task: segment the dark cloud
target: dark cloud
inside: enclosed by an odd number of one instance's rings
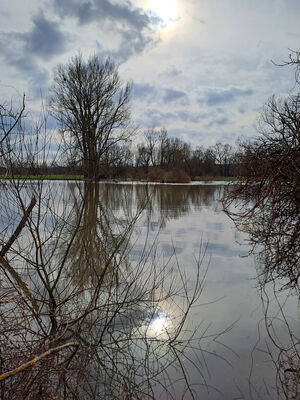
[[[147,126],[149,127],[153,127],[166,126],[169,120],[174,121],[175,118],[176,120],[176,114],[169,112],[161,112],[158,110],[151,109],[146,113],[147,121]]]
[[[57,14],[63,19],[67,17],[71,17],[77,20],[79,25],[83,25],[93,23],[97,23],[101,29],[117,33],[120,38],[120,43],[117,50],[110,50],[106,48],[102,48],[101,54],[105,56],[111,56],[119,63],[124,62],[133,55],[141,52],[151,43],[155,43],[153,26],[160,24],[161,20],[146,12],[143,9],[135,7],[128,1],[121,4],[111,2],[110,0],[90,0],[83,2],[76,0],[55,0],[54,4],[54,8]]]
[[[188,112],[182,110],[177,113],[178,119],[179,117],[182,121],[196,123],[200,121],[205,118],[207,118],[207,114],[201,113],[196,114],[192,114]]]
[[[185,92],[180,91],[172,89],[165,89],[164,91],[165,93],[163,99],[166,102],[170,102],[185,99],[187,99],[187,96]]]
[[[108,0],[90,0],[82,2],[83,1],[69,0],[55,0],[54,4],[61,17],[70,16],[77,18],[80,24],[86,24],[92,22],[96,22],[113,21],[118,22],[120,21],[139,31],[140,31],[152,24],[156,24],[160,22],[160,19],[144,12],[143,9],[134,7],[129,0],[121,4],[113,3]]]
[[[156,90],[155,87],[149,84],[145,83],[146,84],[142,83],[140,84],[138,83],[134,83],[133,88],[133,97],[140,98],[145,98],[149,96],[151,93],[151,95],[155,94]]]
[[[241,252],[241,251],[234,248],[230,248],[230,247],[221,243],[205,243],[205,248],[208,253],[208,254],[215,255],[219,255],[227,258],[236,257],[240,256]]]
[[[166,89],[161,89],[147,83],[135,83],[133,87],[133,96],[140,99],[147,99],[148,101],[150,97],[152,102],[154,99],[168,103],[178,101],[182,102],[187,105],[188,101],[188,97],[184,92],[168,88]],[[188,114],[183,110],[176,115],[172,113],[172,118],[177,117],[183,120],[190,120],[194,119],[192,115]],[[154,113],[153,109],[151,112]],[[154,112],[157,113],[157,111]]]
[[[0,47],[2,50],[0,56],[2,56],[5,60],[6,65],[12,67],[18,71],[18,72],[31,89],[31,94],[40,97],[42,92],[47,92],[47,83],[49,78],[49,74],[47,70],[38,65],[36,58],[31,55],[30,53],[26,54],[23,41],[21,41],[21,46],[19,45],[20,39],[9,34],[7,35],[0,35]],[[7,41],[5,40],[8,36],[11,44],[10,46],[6,46]]]
[[[38,15],[33,18],[33,27],[31,31],[23,34],[23,39],[25,43],[25,50],[27,55],[29,52],[41,57],[45,58],[49,58],[55,55],[63,53],[66,47],[66,42],[67,38],[64,33],[61,32],[59,24],[55,22],[51,21],[46,18],[41,11]]]
[[[118,33],[121,38],[121,42],[117,50],[109,50],[104,48],[100,45],[101,51],[101,56],[108,56],[112,58],[119,64],[126,62],[129,58],[135,54],[141,53],[150,43],[154,44],[155,42],[151,35],[145,35],[141,32],[137,32],[133,30],[127,30],[119,29]]]
[[[222,117],[216,118],[212,120],[208,125],[207,123],[207,128],[210,128],[217,125],[218,126],[226,125],[230,122],[228,118],[224,116]]]
[[[48,60],[56,55],[63,53],[66,47],[67,37],[61,31],[58,23],[48,20],[42,12],[41,12],[33,18],[33,25],[31,30],[23,33],[11,32],[0,32],[0,46],[2,50],[0,54],[5,60],[7,64],[15,68],[30,85],[33,95],[40,96],[42,91],[46,90],[49,77],[48,69],[40,67],[38,60]]]
[[[213,106],[221,104],[233,102],[237,97],[241,97],[253,95],[253,91],[250,89],[242,89],[234,87],[233,88],[227,89],[221,89],[215,90],[213,89],[207,90],[199,100],[200,103],[204,102],[209,106]]]
[[[162,243],[161,245],[161,249],[165,257],[172,257],[172,256],[181,254],[186,246],[186,244],[184,243],[176,243],[171,245],[167,243]]]

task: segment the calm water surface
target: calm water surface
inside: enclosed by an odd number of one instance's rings
[[[291,344],[291,335],[300,336],[298,297],[286,291],[277,292],[277,283],[261,287],[257,276],[262,273],[263,267],[255,262],[255,257],[249,254],[250,249],[247,244],[247,233],[238,231],[231,220],[222,210],[221,200],[228,187],[220,184],[200,185],[161,185],[106,183],[95,184],[92,190],[84,191],[84,183],[66,182],[50,182],[46,188],[51,194],[55,213],[44,215],[45,235],[49,235],[54,219],[53,215],[68,214],[75,225],[80,213],[84,224],[72,245],[70,258],[66,264],[65,281],[70,282],[60,292],[66,294],[75,287],[84,293],[82,303],[89,297],[87,287],[92,287],[95,268],[101,269],[101,263],[105,265],[121,235],[128,232],[122,242],[125,263],[119,273],[108,271],[115,280],[115,285],[126,288],[126,279],[122,284],[122,277],[138,269],[142,259],[146,266],[157,265],[164,270],[160,285],[161,295],[173,284],[172,290],[176,292],[178,282],[185,282],[186,296],[178,296],[176,303],[166,298],[155,312],[147,316],[147,308],[133,311],[113,324],[116,330],[126,325],[127,334],[134,339],[140,332],[149,339],[149,344],[153,338],[160,339],[159,354],[152,353],[163,360],[164,341],[176,326],[180,312],[186,305],[186,297],[192,296],[198,278],[202,284],[200,296],[190,310],[181,335],[182,341],[189,340],[189,350],[177,355],[185,367],[187,378],[193,389],[194,399],[268,399],[287,398],[282,395],[282,383],[279,379],[280,371],[287,368],[279,357]],[[167,368],[173,385],[173,398],[193,398],[191,392],[184,393],[184,388],[182,372]],[[14,214],[14,202],[4,204],[11,204],[11,209],[2,215],[1,226],[8,226],[7,217]],[[169,398],[160,385],[154,388],[155,398]],[[30,286],[34,284],[35,271],[28,270],[24,276]],[[138,286],[150,279],[145,268],[139,278]],[[101,326],[101,322],[88,332],[96,337]],[[24,235],[22,249],[31,243]],[[64,237],[73,235],[71,227]],[[47,242],[51,253],[51,238]],[[82,263],[88,254],[88,263]],[[199,277],[197,267],[200,263]],[[56,257],[50,262],[56,263]]]
[[[195,348],[190,356],[191,362],[186,363],[190,381],[194,384],[195,396],[202,399],[276,399],[281,389],[277,377],[277,357],[281,347],[288,346],[290,338],[289,330],[299,331],[298,298],[285,292],[273,294],[276,286],[260,288],[257,276],[261,271],[261,266],[257,265],[247,246],[247,235],[237,230],[232,222],[223,212],[220,200],[228,188],[223,185],[160,185],[100,184],[99,189],[106,204],[116,215],[121,215],[126,208],[128,214],[134,213],[146,199],[145,208],[137,222],[131,241],[130,259],[132,263],[137,262],[143,252],[146,240],[148,244],[157,243],[152,253],[153,258],[168,265],[169,278],[178,273],[178,265],[188,280],[191,289],[195,280],[197,260],[202,259],[200,275],[204,276],[206,268],[208,267],[204,288],[195,307],[190,312],[187,323],[189,330],[197,328]],[[159,334],[163,327],[163,322],[157,318],[152,334]],[[172,310],[168,309],[165,313],[172,314]]]

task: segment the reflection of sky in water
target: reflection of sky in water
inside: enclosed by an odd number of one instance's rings
[[[183,204],[174,200],[178,194],[174,186],[174,195],[169,196],[169,210],[166,204],[161,209],[161,202],[156,202],[154,196],[152,203],[156,221],[160,214],[164,222],[160,231],[156,253],[157,259],[170,263],[171,276],[178,274],[177,265],[190,281],[192,288],[196,269],[196,260],[199,255],[199,248],[206,249],[206,256],[201,269],[203,273],[208,262],[209,266],[205,287],[197,303],[198,307],[192,310],[187,322],[190,329],[200,326],[196,337],[222,333],[217,341],[202,338],[197,345],[200,351],[191,358],[198,364],[199,354],[205,355],[205,363],[209,371],[206,377],[207,383],[221,392],[212,389],[208,395],[206,389],[197,388],[198,398],[212,399],[251,398],[249,392],[249,381],[252,359],[254,367],[251,377],[251,385],[255,386],[254,399],[273,399],[271,388],[275,386],[275,373],[266,350],[266,343],[268,339],[264,330],[264,317],[261,300],[257,286],[255,263],[253,257],[245,257],[248,253],[246,235],[237,231],[232,222],[221,210],[220,204],[216,200],[221,195],[220,188],[216,187],[198,187],[199,197],[194,191],[188,196],[182,196]],[[148,326],[148,334],[153,337],[164,330],[167,318],[164,314],[153,318]],[[135,260],[138,256],[138,250],[146,234],[145,225],[139,232],[139,239],[133,251]],[[157,230],[146,231],[150,242],[156,238]],[[195,369],[191,367],[190,372],[193,381],[200,381]],[[276,305],[274,301],[270,303],[270,310],[276,313]],[[174,253],[174,248],[176,252],[176,260],[168,260]],[[252,352],[257,344],[260,350]]]
[[[264,328],[264,317],[260,295],[257,286],[255,262],[252,257],[243,257],[247,254],[246,235],[236,230],[232,222],[220,209],[220,205],[217,201],[223,191],[217,186],[155,186],[146,188],[151,196],[151,213],[149,205],[142,214],[133,235],[130,256],[133,265],[138,262],[144,250],[144,244],[146,236],[150,244],[157,239],[157,244],[150,253],[148,259],[168,263],[169,279],[178,276],[178,268],[188,279],[190,289],[194,284],[197,258],[202,244],[202,253],[206,247],[206,256],[201,267],[201,278],[208,263],[209,267],[204,289],[197,303],[197,307],[192,310],[187,321],[188,333],[199,326],[196,336],[200,340],[193,342],[194,352],[190,358],[199,366],[199,359],[204,364],[203,373],[208,384],[220,391],[197,388],[197,398],[210,399],[249,399],[249,379],[252,362],[254,367],[250,382],[255,386],[254,399],[263,399],[274,398],[266,393],[275,385],[273,367],[266,352],[266,340],[269,344]],[[148,338],[163,341],[171,338],[176,328],[177,319],[181,304],[177,304],[177,309],[161,304],[155,311],[141,310],[115,322],[116,328],[128,325],[128,330],[136,329]],[[112,185],[107,199],[115,215],[119,215],[123,218],[122,204],[127,192],[129,206],[145,199],[145,185]],[[299,318],[297,301],[291,298],[288,307],[295,326]],[[189,373],[192,381],[197,383],[201,379],[195,368],[191,367]],[[275,315],[278,307],[274,298],[270,298],[269,310]],[[282,325],[278,324],[276,334],[285,341],[285,331]],[[53,183],[56,188],[65,189],[65,184]],[[210,335],[223,333],[216,340]],[[100,184],[103,190],[110,185]],[[252,352],[256,344],[259,350]],[[172,257],[176,251],[176,259]],[[158,231],[161,226],[160,232],[157,238]]]
[[[163,340],[163,341],[172,339],[172,334],[173,336],[175,326],[174,325],[174,317],[167,313],[161,309],[157,309],[151,316],[148,320],[146,324],[141,326],[138,330],[143,333],[147,338],[152,339]]]

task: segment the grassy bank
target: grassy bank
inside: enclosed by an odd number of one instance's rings
[[[36,180],[84,180],[84,176],[82,175],[63,175],[65,174],[50,175],[44,174],[46,175],[19,175],[9,176],[1,175],[0,173],[0,179],[4,180],[5,179],[9,180],[10,179],[15,178],[13,179]],[[203,181],[207,182],[214,181],[237,181],[240,179],[236,177],[222,177],[216,176],[218,177],[210,176],[204,176],[202,177],[198,177],[194,180],[199,181]],[[126,180],[139,181],[139,179],[135,179],[127,178],[128,179],[121,178],[117,178],[113,180],[116,181],[121,181]],[[151,179],[146,181],[150,181],[151,183]],[[108,181],[110,180],[109,178]]]
[[[84,178],[83,175],[18,175],[10,176],[0,175],[0,179],[15,179],[34,180],[81,180]]]

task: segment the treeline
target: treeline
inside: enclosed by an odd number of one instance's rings
[[[101,60],[95,56],[85,61],[79,53],[66,64],[58,67],[54,74],[54,80],[50,91],[47,112],[57,123],[56,130],[60,135],[60,143],[58,147],[51,143],[53,132],[47,131],[44,121],[32,122],[33,131],[29,133],[24,121],[25,97],[21,113],[3,105],[0,105],[0,133],[4,134],[1,173],[7,176],[14,174],[26,175],[55,174],[82,175],[86,180],[95,181],[102,179],[142,179],[166,182],[185,182],[215,176],[228,177],[238,175],[239,151],[228,144],[218,143],[207,148],[200,146],[195,148],[178,138],[169,136],[165,128],[154,128],[144,131],[142,140],[138,138],[136,126],[131,119],[130,97],[132,88],[130,81],[124,84],[119,77],[118,69],[111,59]],[[17,130],[24,133],[18,143],[8,142],[7,126],[12,126],[12,134]],[[13,150],[18,156],[13,159],[8,156]]]
[[[194,180],[206,176],[220,176],[224,177],[235,176],[237,172],[237,164],[238,154],[231,145],[219,143],[213,146],[207,148],[200,146],[195,148],[180,139],[168,136],[165,128],[159,130],[151,129],[144,132],[144,143],[138,146],[137,153],[135,159],[135,168],[146,173],[148,178],[152,180],[172,181],[180,180],[187,181],[191,179]]]
[[[233,177],[238,176],[240,168],[241,148],[235,148],[229,144],[217,143],[213,146],[208,147],[200,146],[194,148],[189,144],[175,137],[170,137],[165,128],[158,129],[152,128],[143,132],[143,141],[134,148],[128,145],[120,144],[114,144],[102,155],[99,166],[101,179],[131,179],[167,182],[185,182],[213,177]],[[72,159],[64,162],[54,162],[50,164],[45,161],[39,164],[26,159],[13,164],[12,173],[20,175],[64,175],[73,176],[84,175],[84,166]],[[1,172],[5,172],[4,168]]]

